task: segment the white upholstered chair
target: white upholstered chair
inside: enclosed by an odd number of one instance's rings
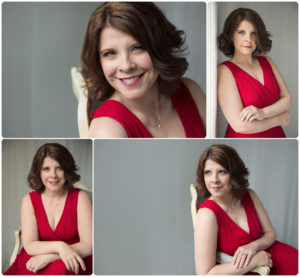
[[[10,259],[10,265],[12,265],[16,258],[19,252],[21,244],[21,227],[20,227],[14,231],[15,240],[15,244],[13,252]],[[74,185],[75,188],[78,188],[82,190],[87,192],[88,193],[92,193],[93,191],[92,187],[87,186],[79,182],[76,182]]]
[[[72,67],[71,70],[71,74],[73,91],[75,95],[78,102],[77,118],[78,124],[79,134],[80,138],[88,138],[88,117],[87,108],[88,96],[87,89],[83,87],[85,86],[85,82],[83,77],[81,73],[81,69],[76,67]]]
[[[197,194],[196,189],[194,184],[191,184],[190,186],[191,198],[192,198],[191,203],[191,213],[193,222],[193,226],[195,227],[197,212]],[[233,257],[224,253],[220,251],[217,251],[217,262],[222,264],[223,263],[229,263],[232,261]],[[269,275],[270,271],[270,269],[268,266],[264,266],[262,267],[256,267],[251,270],[251,272],[253,272],[257,273],[261,275]]]

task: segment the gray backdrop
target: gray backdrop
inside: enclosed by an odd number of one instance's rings
[[[71,67],[80,65],[80,54],[87,25],[91,14],[102,2],[84,3],[80,2],[56,3],[11,3],[5,2],[2,6],[2,85],[2,127],[2,137],[78,137],[77,120],[77,102],[72,90],[70,72]],[[162,3],[156,3],[163,10],[170,21],[178,28],[186,31],[189,54],[188,59],[190,66],[186,76],[195,80],[205,92],[206,84],[206,20],[205,3]]]
[[[49,142],[55,142],[64,145],[71,153],[80,169],[79,173],[81,176],[81,182],[86,185],[91,186],[93,178],[92,173],[92,140],[59,140],[4,140],[2,143],[2,272],[6,271],[9,266],[9,261],[12,254],[15,242],[14,236],[14,232],[20,225],[20,213],[21,203],[23,196],[31,191],[27,183],[27,176],[29,172],[34,155],[40,146]]]
[[[267,30],[271,32],[273,41],[272,48],[268,55],[271,57],[276,64],[286,82],[292,97],[292,106],[289,111],[291,115],[291,121],[290,125],[284,128],[287,137],[297,138],[298,134],[298,4],[295,2],[261,2],[263,3],[255,2],[250,3],[246,2],[224,2],[220,3],[217,3],[217,35],[221,33],[225,20],[232,10],[241,7],[250,8],[259,13],[265,23]],[[220,108],[218,110],[218,137],[224,137],[227,126],[227,123]],[[219,50],[218,55],[218,64],[228,59]]]
[[[125,140],[95,140],[95,179],[94,194],[95,198],[94,221],[94,244],[95,274],[173,274],[194,274],[193,229],[190,211],[190,196],[189,185],[195,182],[196,170],[201,153],[209,146],[214,143],[224,143],[234,147],[238,152],[250,171],[250,188],[254,189],[261,199],[277,232],[277,239],[290,244],[298,248],[298,144],[296,140],[153,140],[137,140],[133,141]]]

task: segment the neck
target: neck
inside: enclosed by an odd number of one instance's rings
[[[157,82],[156,82],[151,89],[141,97],[137,99],[128,99],[124,97],[120,94],[120,99],[123,104],[132,112],[138,116],[141,120],[151,127],[159,127],[160,123],[161,109],[161,104],[162,100],[159,91]]]
[[[62,187],[64,188],[58,191],[52,191],[46,189],[46,187],[42,194],[44,196],[48,198],[53,198],[51,199],[59,198],[63,197],[67,192],[68,191],[66,187]]]
[[[233,194],[230,194],[226,197],[216,198],[212,197],[211,199],[224,209],[226,211],[230,211],[235,209],[236,207],[236,206],[240,205],[240,200],[233,197]]]
[[[244,55],[239,53],[235,53],[232,59],[233,62],[243,64],[248,64],[252,65],[253,64],[255,59],[254,59],[252,55]]]

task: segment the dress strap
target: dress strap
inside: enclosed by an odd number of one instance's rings
[[[94,113],[91,118],[91,119],[99,117],[108,117],[113,119],[120,123],[125,130],[129,138],[143,138],[141,137],[147,138],[151,138],[153,137],[144,125],[126,106],[119,102],[113,99],[109,99],[104,102]]]
[[[186,137],[189,138],[203,138],[206,136],[201,118],[197,107],[191,94],[189,90],[182,80],[179,80],[177,88],[175,92],[172,96],[172,102],[174,106],[184,128]]]

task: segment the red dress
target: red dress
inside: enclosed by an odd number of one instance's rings
[[[199,114],[197,107],[188,89],[182,81],[179,81],[179,85],[177,89],[171,98],[174,106],[184,128],[185,132],[187,138],[205,138],[205,133],[200,115]],[[126,132],[129,138],[153,138],[152,134],[148,130],[140,120],[126,107],[121,103],[115,100],[106,100],[94,113],[91,118],[91,119],[99,117],[109,117],[117,121],[122,125]]]
[[[73,244],[79,242],[79,237],[77,225],[77,206],[79,190],[69,190],[62,215],[54,231],[51,228],[48,222],[47,216],[43,205],[41,195],[35,191],[29,193],[34,210],[38,227],[40,241],[63,241],[69,244]],[[74,275],[75,273],[67,270],[61,259],[47,265],[47,266],[36,273],[26,270],[26,263],[32,257],[28,255],[23,246],[15,261],[5,273],[5,275]],[[92,255],[84,258],[84,260],[86,267],[86,271],[80,270],[79,275],[92,275]]]
[[[256,213],[255,207],[248,191],[246,191],[242,197],[241,202],[246,213],[249,230],[249,234],[237,225],[217,203],[212,200],[207,200],[202,203],[199,208],[207,208],[213,211],[216,217],[218,226],[218,233],[217,250],[225,253],[231,256],[233,256],[238,247],[249,243],[261,237],[262,233],[262,228]],[[286,244],[276,241],[275,241],[273,245],[265,251],[270,252],[273,263],[270,274],[275,275],[296,275],[298,272],[298,250]]]
[[[231,71],[235,79],[240,95],[243,106],[246,107],[252,105],[260,109],[270,105],[274,103],[279,99],[280,95],[280,89],[271,66],[268,61],[265,57],[261,56],[262,57],[257,57],[263,72],[264,80],[264,85],[250,75],[245,71],[235,64],[229,61],[222,62],[222,64],[228,67]],[[285,134],[281,126],[275,127],[262,132],[250,134],[243,134],[235,132],[229,124],[226,131],[225,137],[232,138],[286,138]]]

